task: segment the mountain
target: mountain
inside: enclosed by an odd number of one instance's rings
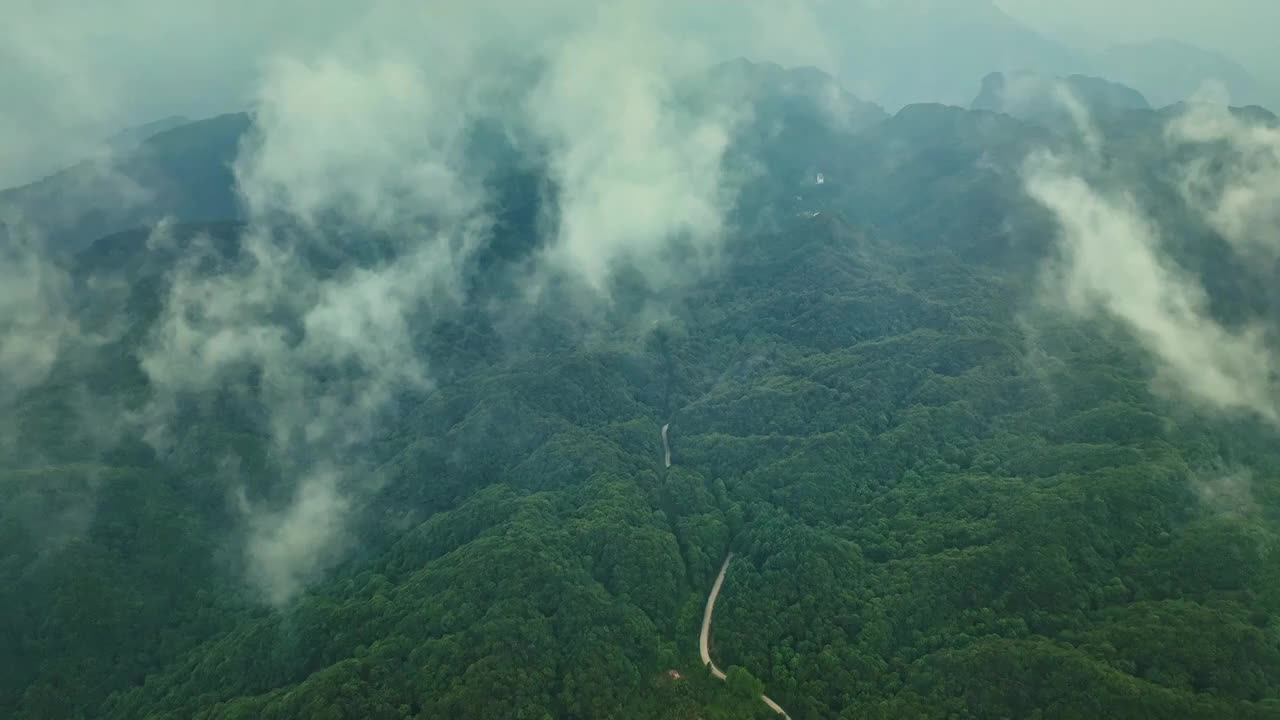
[[[1111,82],[1102,78],[1074,75],[1063,78],[1050,78],[1028,73],[1016,73],[1006,77],[1003,73],[991,73],[984,78],[978,95],[969,106],[973,109],[1005,113],[1024,118],[1052,113],[1062,105],[1054,94],[1065,90],[1091,111],[1128,110],[1150,110],[1151,106],[1140,92],[1122,84]]]
[[[1100,78],[1077,75],[1060,78],[1047,77],[1030,73],[1017,73],[1007,76],[1001,73],[992,73],[984,78],[979,93],[970,105],[972,109],[1004,113],[1012,116],[1069,132],[1076,128],[1081,120],[1080,113],[1086,113],[1090,119],[1104,121],[1136,111],[1148,111],[1151,107],[1141,93],[1127,86]]]
[[[1215,352],[1280,321],[1274,274],[1236,252],[1178,191],[1179,162],[1230,168],[1231,148],[1167,145],[1171,107],[1099,114],[1097,157],[1083,155],[1073,129],[985,110],[915,103],[886,116],[813,72],[734,62],[690,79],[691,94],[750,98],[724,159],[742,180],[714,266],[687,284],[658,285],[632,265],[618,268],[605,299],[549,282],[541,299],[524,292],[559,197],[539,152],[478,129],[502,218],[475,241],[500,250],[476,260],[420,252],[439,235],[336,226],[249,228],[235,212],[226,155],[249,121],[237,115],[168,131],[143,144],[169,194],[221,219],[113,231],[123,214],[61,258],[69,327],[94,328],[8,405],[0,474],[0,713],[13,718],[777,718],[757,697],[761,686],[792,717],[1024,717],[1275,718],[1280,715],[1279,463],[1272,420],[1186,401],[1180,393],[1198,378],[1220,393],[1237,375]],[[1082,315],[1076,306],[1107,290],[1100,281],[1055,301],[1069,261],[1091,238],[1059,239],[1077,226],[1028,191],[1037,151],[1073,155],[1047,182],[1101,232],[1102,258],[1083,267],[1136,291],[1107,305],[1154,314],[1151,333],[1134,331],[1135,315]],[[710,645],[729,682],[715,680],[700,661],[697,641],[708,593],[728,553]],[[1142,223],[1112,222],[1110,196],[1129,197],[1164,229],[1159,242],[1129,242]],[[673,275],[699,261],[699,248],[671,243],[660,266]],[[464,280],[418,304],[408,301],[445,266]],[[270,579],[298,583],[286,602],[266,602],[250,588]],[[280,577],[268,571],[336,543],[343,551]],[[858,111],[852,125],[814,101],[832,94]],[[1132,94],[1085,79],[1080,87],[1135,105]],[[196,346],[200,363],[161,362]],[[1171,295],[1162,278],[1203,290]],[[1134,254],[1169,249],[1145,267]],[[1191,330],[1221,328],[1203,345]],[[403,368],[429,368],[428,383]]]
[[[75,252],[99,237],[171,217],[191,221],[216,220],[239,217],[232,167],[240,141],[251,123],[247,114],[235,113],[186,124],[152,134],[130,150],[83,162],[28,185],[0,191],[0,223],[16,228],[39,228],[61,252]]]
[[[736,101],[754,109],[752,121],[765,128],[803,131],[807,128],[822,129],[829,127],[854,132],[873,125],[889,116],[879,105],[863,100],[849,92],[832,75],[812,67],[785,68],[772,62],[751,62],[743,57],[711,67],[695,86],[702,101]]]
[[[690,87],[699,98],[695,103],[710,103],[750,110],[736,130],[730,161],[738,175],[755,178],[743,189],[739,206],[751,212],[768,207],[780,185],[791,188],[798,183],[812,183],[827,163],[814,161],[848,144],[851,138],[885,121],[889,116],[880,106],[862,100],[845,90],[832,76],[813,68],[784,68],[772,63],[756,63],[740,59],[714,66],[691,82]],[[758,171],[759,166],[768,167],[768,173],[762,176]]]

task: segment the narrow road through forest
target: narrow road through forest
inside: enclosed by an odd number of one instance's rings
[[[730,552],[726,557],[711,590],[706,603],[699,639],[700,656],[704,666],[708,666],[713,676],[722,680],[726,680],[726,674],[715,665],[710,656],[709,649],[709,639],[715,604],[734,553]],[[790,720],[789,715],[775,702],[766,695],[761,694],[761,700],[777,713]]]
[[[668,438],[668,430],[671,424],[667,423],[662,426],[661,431],[661,435],[663,444],[665,460],[665,468],[671,468],[671,453]]]

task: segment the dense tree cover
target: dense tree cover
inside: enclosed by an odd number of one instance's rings
[[[18,436],[0,466],[0,711],[17,718],[773,718],[756,696],[764,689],[795,718],[1280,717],[1280,565],[1274,561],[1280,512],[1280,464],[1271,427],[1197,413],[1152,392],[1150,360],[1113,328],[1074,321],[1030,301],[1049,235],[1031,232],[1015,243],[1006,227],[1046,228],[1007,174],[974,170],[977,158],[1014,164],[1031,145],[1058,142],[1044,129],[996,114],[918,105],[855,136],[845,130],[789,136],[777,169],[748,186],[720,269],[672,299],[658,324],[634,309],[654,300],[642,280],[626,286],[588,334],[573,305],[549,306],[513,320],[490,303],[527,247],[517,235],[532,221],[527,178],[513,180],[502,239],[460,316],[420,328],[415,338],[440,380],[431,390],[406,390],[365,452],[369,462],[348,556],[285,608],[264,606],[245,584],[244,529],[230,506],[228,474],[268,500],[288,494],[261,418],[231,395],[193,400],[167,456],[130,437],[106,449],[84,431],[85,399],[136,409],[149,392],[135,353],[160,303],[172,257],[147,251],[146,231],[103,238],[73,260],[73,278],[123,278],[125,330],[87,359],[63,359],[46,383],[17,399]],[[736,553],[717,605],[712,651],[729,682],[713,681],[698,659],[696,640],[707,590],[728,550]],[[177,227],[175,250],[204,235],[234,264],[238,224]],[[1197,263],[1225,318],[1237,308],[1216,265]],[[659,426],[670,421],[674,466],[663,468]],[[1113,133],[1137,133],[1152,114],[1139,114]],[[310,260],[341,273],[340,256]],[[808,174],[816,169],[831,178],[819,189]]]

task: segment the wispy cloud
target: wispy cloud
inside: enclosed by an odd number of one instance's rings
[[[286,604],[309,583],[342,558],[346,546],[352,542],[346,522],[352,501],[347,490],[342,489],[343,473],[321,465],[311,470],[299,480],[296,490],[288,505],[280,509],[264,510],[258,508],[241,493],[239,497],[241,510],[248,519],[247,559],[251,579],[261,588],[268,602],[279,606]]]
[[[182,440],[172,424],[182,397],[228,390],[261,408],[274,462],[288,482],[284,501],[266,501],[245,488],[237,504],[246,522],[246,555],[253,579],[271,603],[284,604],[350,548],[350,521],[359,514],[370,489],[368,443],[399,396],[429,391],[434,383],[422,329],[458,311],[467,279],[492,230],[486,165],[468,154],[478,122],[497,129],[549,172],[547,225],[521,280],[532,285],[563,277],[607,302],[615,272],[624,267],[640,272],[654,288],[670,287],[707,269],[723,238],[724,215],[735,187],[722,173],[722,160],[739,114],[726,108],[692,108],[678,98],[679,80],[713,58],[713,40],[684,32],[685,5],[672,2],[638,2],[609,7],[562,0],[528,12],[488,1],[427,12],[407,6],[371,10],[322,53],[282,53],[267,63],[257,94],[255,126],[236,163],[237,184],[249,217],[237,259],[221,262],[208,238],[186,247],[142,360],[154,393],[144,419],[150,440],[161,449]],[[753,37],[738,27],[730,41]]]
[[[1218,103],[1196,102],[1168,125],[1166,137],[1175,150],[1190,151],[1193,157],[1182,169],[1181,188],[1185,201],[1203,215],[1214,229],[1232,244],[1235,249],[1254,260],[1273,261],[1280,259],[1280,126],[1245,117]]]
[[[1246,518],[1255,514],[1260,509],[1253,492],[1253,474],[1246,469],[1234,469],[1223,467],[1203,469],[1191,478],[1193,489],[1208,511],[1229,517]]]
[[[543,260],[555,270],[574,274],[594,290],[603,290],[619,262],[639,269],[652,284],[662,288],[706,260],[718,243],[730,190],[722,174],[722,162],[735,119],[723,108],[700,113],[677,98],[675,84],[681,73],[708,60],[705,48],[670,40],[656,6],[641,10],[600,12],[594,21],[571,34],[549,55],[545,74],[526,103],[531,129],[548,147],[550,171],[558,187],[558,223]],[[692,268],[686,268],[663,257],[677,242],[687,245],[681,256]]]
[[[1280,421],[1280,406],[1274,381],[1276,366],[1260,328],[1230,329],[1217,322],[1208,311],[1208,298],[1197,280],[1166,257],[1159,242],[1159,233],[1131,196],[1116,193],[1102,194],[1047,155],[1032,156],[1026,167],[1026,189],[1031,196],[1054,214],[1060,226],[1060,254],[1048,274],[1050,293],[1066,302],[1064,306],[1078,315],[1107,317],[1121,323],[1156,360],[1162,388],[1219,409],[1252,412],[1271,421]]]
[[[19,216],[9,215],[0,224],[0,378],[0,458],[9,463],[21,458],[24,463],[40,459],[43,449],[27,444],[20,448],[14,445],[19,429],[16,406],[27,392],[46,382],[59,365],[84,367],[91,356],[123,331],[122,319],[111,311],[122,307],[123,287],[110,279],[90,280],[77,289],[67,268],[47,246],[42,228],[23,223]],[[89,416],[97,400],[83,385],[66,390],[64,401],[72,404],[68,409]],[[91,441],[94,447],[105,447],[112,441],[106,429],[91,425],[65,429]],[[84,308],[92,308],[95,316],[86,318]]]
[[[1060,97],[1074,119],[1088,151],[1081,157],[1068,159],[1042,150],[1028,157],[1022,170],[1027,194],[1051,212],[1059,225],[1058,251],[1045,268],[1045,302],[1086,318],[1106,318],[1118,323],[1149,353],[1157,369],[1156,387],[1166,393],[1220,411],[1249,413],[1280,424],[1280,387],[1277,382],[1278,363],[1264,326],[1258,323],[1227,327],[1210,313],[1210,300],[1198,277],[1174,261],[1165,248],[1158,225],[1116,178],[1108,178],[1097,156],[1102,134],[1081,104]],[[1240,191],[1244,199],[1202,202],[1206,193],[1216,196],[1205,183],[1205,170],[1213,161],[1203,154],[1185,187],[1192,206],[1205,212],[1210,221],[1244,250],[1244,228],[1254,221],[1260,205],[1254,192]],[[1185,142],[1217,140],[1225,136],[1254,138],[1257,129],[1250,131],[1230,120],[1227,109],[1196,108],[1169,124],[1168,138]],[[1235,173],[1238,185],[1223,177],[1215,178],[1224,195],[1233,195],[1232,187],[1250,186],[1259,180],[1256,175]],[[1247,151],[1265,154],[1256,140]],[[1110,182],[1103,190],[1096,185],[1097,177]]]
[[[60,348],[79,330],[70,309],[70,281],[65,272],[49,261],[39,240],[23,228],[15,227],[8,230],[0,245],[0,338],[0,373],[5,379],[2,390],[9,392],[25,390],[45,379],[57,358]]]
[[[236,385],[266,412],[266,430],[278,468],[294,480],[293,502],[284,508],[243,505],[251,531],[247,551],[255,575],[273,602],[282,602],[312,574],[339,557],[347,510],[354,501],[348,494],[368,485],[368,479],[348,475],[365,459],[361,446],[367,442],[396,395],[430,388],[428,364],[416,351],[412,325],[446,306],[458,274],[453,262],[460,238],[445,233],[419,238],[390,260],[327,275],[304,261],[309,235],[253,227],[245,234],[242,269],[210,276],[198,270],[203,257],[196,251],[175,275],[164,314],[156,326],[142,363],[153,387],[149,437],[159,447],[173,441],[170,423],[180,397]],[[254,375],[258,381],[246,385],[245,376]],[[276,522],[281,526],[273,531],[264,528]]]

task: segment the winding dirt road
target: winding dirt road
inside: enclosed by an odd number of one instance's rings
[[[699,639],[700,656],[704,666],[708,666],[713,676],[722,680],[726,679],[725,673],[718,668],[711,659],[709,651],[709,638],[715,603],[726,575],[733,553],[729,552],[726,557],[709,595],[706,604]],[[789,715],[775,702],[766,695],[761,694],[761,700],[778,714],[789,720]],[[666,429],[664,425],[664,440]]]
[[[705,607],[699,640],[700,655],[704,666],[709,666],[712,674],[722,680],[726,679],[725,673],[716,667],[709,654],[709,639],[710,629],[713,617],[715,603],[727,572],[728,566],[734,554],[729,553],[726,557],[711,590]]]

